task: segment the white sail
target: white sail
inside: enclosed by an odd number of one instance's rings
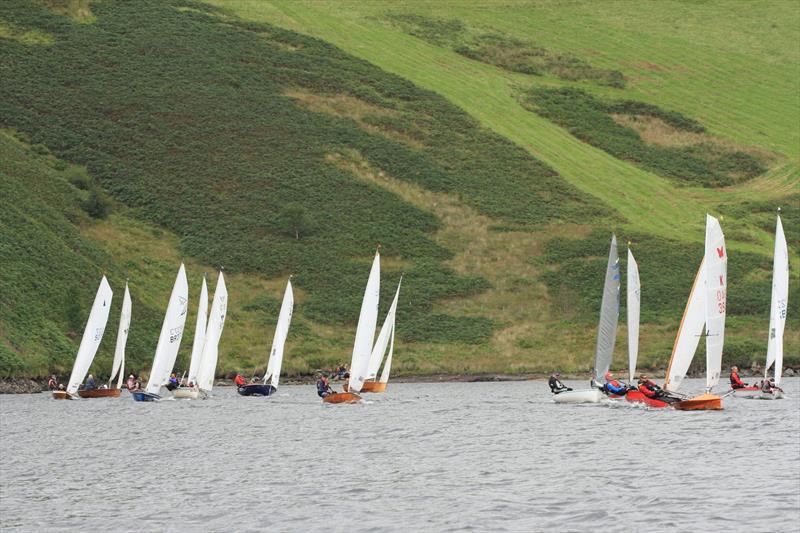
[[[117,336],[116,345],[111,375],[109,379],[109,385],[115,376],[118,376],[116,388],[121,388],[124,375],[124,368],[125,350],[131,318],[131,311],[132,305],[128,285],[126,282]]]
[[[640,320],[640,281],[639,277],[638,266],[630,249],[628,249],[627,272],[627,311],[628,333],[629,375],[629,382],[633,384],[638,355],[639,332]]]
[[[395,331],[395,324],[393,324],[391,331],[389,349],[380,378],[380,383],[388,383],[391,368],[393,352]]]
[[[264,379],[264,385],[269,377],[271,380],[271,385],[276,388],[278,387],[280,372],[283,358],[285,342],[287,338],[292,316],[294,300],[291,280],[289,280],[286,287],[275,331],[266,373]]]
[[[188,310],[188,284],[184,265],[181,264],[172,290],[158,342],[152,368],[146,388],[147,393],[158,394],[160,388],[167,380],[176,359],[183,331]]]
[[[366,379],[371,380],[375,380],[379,369],[390,342],[390,337],[393,338],[394,327],[396,310],[398,301],[400,286],[402,282],[402,276],[398,285],[394,299],[387,314],[372,351],[368,366]]]
[[[782,373],[783,349],[783,338],[788,306],[789,265],[787,245],[780,217],[779,215],[777,219],[773,267],[773,278],[767,356],[765,368],[765,379],[771,366],[775,363],[775,384],[779,385]]]
[[[620,284],[619,261],[617,250],[616,236],[613,234],[610,248],[602,298],[600,319],[598,328],[596,348],[595,377],[599,379],[609,370],[612,359],[616,336],[619,311],[619,300]]]
[[[672,392],[677,391],[688,370],[693,358],[705,324],[705,274],[704,261],[702,261],[696,275],[681,321],[672,352],[665,382],[664,388]]]
[[[354,346],[351,361],[349,383],[349,390],[353,392],[360,392],[366,377],[367,366],[371,355],[377,322],[380,285],[380,254],[376,252],[362,302],[358,325],[356,331]]]
[[[211,309],[202,352],[196,378],[196,384],[200,389],[208,392],[212,391],[218,357],[218,346],[224,326],[227,309],[228,296],[223,274],[220,270]]]
[[[102,339],[108,318],[113,294],[105,276],[103,276],[96,294],[84,331],[68,384],[67,392],[73,395],[77,392],[90,367]]]
[[[206,334],[208,307],[208,294],[205,274],[202,281],[200,298],[198,305],[198,310],[189,370],[186,383],[191,383],[196,384],[196,379]]]
[[[707,381],[706,386],[709,390],[719,382],[721,370],[726,314],[727,264],[728,259],[723,233],[717,219],[707,214],[705,246],[706,294],[705,316],[706,328],[706,361]]]

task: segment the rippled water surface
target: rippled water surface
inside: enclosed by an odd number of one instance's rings
[[[115,530],[122,531],[358,531],[380,526],[381,531],[418,530],[596,531],[617,524],[624,530],[679,531],[797,531],[800,518],[800,379],[785,382],[789,400],[766,401],[726,398],[723,412],[684,412],[636,408],[629,405],[555,405],[544,382],[399,384],[359,405],[323,405],[311,386],[284,386],[270,399],[239,397],[232,388],[219,388],[208,401],[168,400],[156,404],[134,402],[125,391],[120,399],[54,401],[47,394],[0,396],[0,530],[7,531]],[[683,389],[700,390],[702,383],[691,379]]]

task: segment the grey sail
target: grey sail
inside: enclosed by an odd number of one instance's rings
[[[610,248],[601,307],[601,311],[597,337],[595,367],[595,377],[601,379],[609,369],[612,359],[616,336],[619,312],[620,286],[620,276],[616,237],[613,234]]]

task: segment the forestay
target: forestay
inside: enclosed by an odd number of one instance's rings
[[[378,371],[383,360],[387,348],[390,344],[390,339],[393,346],[395,318],[399,294],[400,286],[402,282],[402,277],[400,278],[394,299],[387,314],[372,351],[367,371],[367,379],[372,380],[376,379]],[[388,381],[388,373],[386,373],[386,381]]]
[[[197,373],[206,335],[208,307],[208,294],[206,278],[204,274],[202,281],[201,292],[198,307],[198,311],[191,355],[189,371],[188,372],[187,383],[196,384]]]
[[[131,318],[131,311],[132,305],[128,285],[126,282],[119,324],[111,376],[109,379],[109,385],[116,375],[117,377],[116,389],[121,388],[124,375],[124,370],[125,350]]]
[[[725,327],[726,309],[727,263],[728,258],[723,233],[717,219],[707,214],[705,245],[706,292],[705,318],[706,326],[706,361],[707,381],[706,386],[709,390],[717,384],[720,378]]]
[[[288,280],[281,307],[270,353],[267,369],[264,380],[265,385],[268,378],[271,379],[271,385],[277,389],[278,385],[284,351],[284,347],[291,321],[293,310],[293,293],[291,280]]]
[[[685,377],[694,355],[702,333],[705,322],[705,262],[703,259],[698,269],[682,318],[673,348],[666,376],[664,388],[672,392],[676,391]]]
[[[152,368],[146,389],[148,393],[157,395],[162,384],[166,382],[176,359],[186,319],[188,307],[188,284],[184,265],[181,264],[175,281],[168,305],[157,346]]]
[[[770,367],[775,363],[775,382],[778,386],[782,377],[783,347],[783,337],[788,307],[789,266],[787,245],[781,220],[779,215],[777,219],[773,267],[773,278],[771,302],[769,333],[765,374],[765,379]]]
[[[348,384],[350,392],[360,392],[366,377],[367,368],[372,350],[377,321],[380,285],[380,254],[376,251],[363,299],[359,319],[356,331],[354,346],[351,360],[350,375]]]
[[[202,390],[208,392],[212,391],[218,357],[218,346],[224,326],[227,308],[228,295],[222,271],[220,271],[211,308],[203,347],[196,378],[196,385]]]
[[[640,320],[640,281],[639,277],[638,266],[629,247],[628,251],[627,270],[627,286],[626,295],[627,303],[628,339],[629,369],[629,382],[633,383],[638,355],[639,332]]]
[[[613,355],[617,329],[619,310],[620,279],[616,237],[613,234],[610,248],[604,286],[598,330],[596,348],[595,377],[599,379],[609,370]]]
[[[108,318],[113,294],[105,276],[103,276],[97,291],[84,331],[70,377],[67,389],[68,393],[75,394],[78,390],[90,367],[102,339]]]

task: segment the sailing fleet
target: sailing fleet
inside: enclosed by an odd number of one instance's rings
[[[659,394],[646,394],[647,390],[629,385],[620,392],[613,387],[610,372],[617,334],[620,305],[621,277],[616,235],[612,236],[606,269],[596,343],[594,367],[590,384],[586,389],[554,391],[553,400],[557,403],[597,403],[607,400],[640,403],[652,408],[671,407],[680,410],[721,410],[723,397],[711,393],[721,376],[727,304],[727,269],[728,253],[719,220],[707,214],[704,251],[680,323],[667,368],[663,389],[651,386]],[[390,376],[394,348],[396,315],[402,280],[401,275],[391,304],[376,338],[380,296],[380,252],[379,248],[375,254],[365,289],[355,334],[349,376],[343,391],[321,396],[325,403],[349,403],[361,401],[361,394],[385,392]],[[91,309],[66,389],[52,392],[55,399],[65,399],[120,396],[124,372],[126,343],[131,320],[131,296],[126,282],[109,385],[90,390],[80,389],[100,345],[109,315],[113,293],[107,279],[103,275]],[[228,295],[224,275],[220,269],[209,312],[206,276],[202,280],[189,368],[172,392],[174,398],[195,399],[208,397],[213,388],[219,354],[219,344],[227,315]],[[731,392],[737,396],[779,400],[783,395],[779,387],[783,360],[783,342],[788,300],[788,249],[779,214],[776,227],[769,326],[764,380],[770,384],[769,371],[773,371],[772,386],[736,389]],[[143,389],[130,391],[135,401],[159,401],[173,372],[188,312],[189,298],[185,267],[181,263],[175,280],[156,347],[148,382]],[[243,396],[272,396],[277,390],[294,304],[291,276],[287,282],[263,379],[238,386],[238,393]],[[626,301],[627,307],[628,381],[633,384],[638,359],[641,291],[638,267],[629,243],[627,251]],[[705,341],[706,369],[705,393],[691,398],[681,395],[679,389],[690,367],[701,338]]]

